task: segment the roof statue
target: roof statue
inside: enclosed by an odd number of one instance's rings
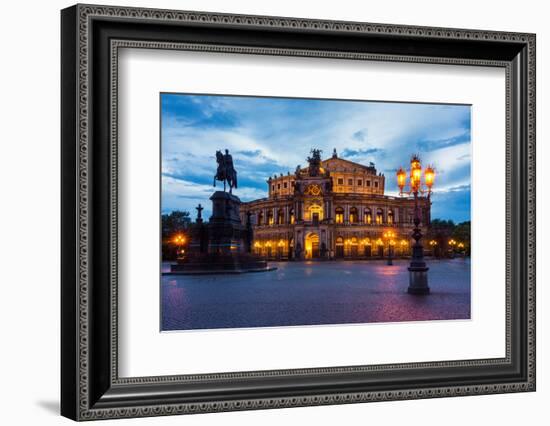
[[[309,164],[309,175],[313,177],[318,176],[320,175],[321,161],[321,154],[322,150],[318,149],[312,149],[311,152],[311,156],[307,158],[307,160]]]

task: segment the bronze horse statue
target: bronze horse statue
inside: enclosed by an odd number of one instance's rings
[[[217,180],[223,181],[224,185],[224,193],[226,190],[226,182],[229,187],[229,193],[232,193],[232,189],[237,187],[237,173],[233,166],[233,159],[226,148],[224,156],[220,150],[216,151],[216,160],[218,165],[216,174],[214,178],[213,185],[215,188]]]

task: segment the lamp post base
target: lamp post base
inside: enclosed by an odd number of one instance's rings
[[[424,295],[429,294],[430,290],[428,283],[428,276],[427,271],[430,269],[426,266],[412,266],[408,268],[409,272],[409,282],[408,293],[416,295]]]

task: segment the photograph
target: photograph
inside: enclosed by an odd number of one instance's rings
[[[324,99],[165,92],[159,94],[161,185],[159,244],[161,248],[160,289],[160,331],[168,331],[461,320],[471,320],[471,172],[472,154],[471,104],[417,103],[376,100]]]

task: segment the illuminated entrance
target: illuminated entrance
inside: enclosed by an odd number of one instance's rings
[[[320,256],[319,236],[315,233],[309,233],[306,237],[305,245],[306,253],[306,259],[319,258]]]

